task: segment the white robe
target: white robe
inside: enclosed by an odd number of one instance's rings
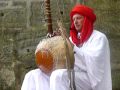
[[[75,78],[76,90],[112,90],[111,76],[110,59],[109,44],[107,39],[105,35],[102,33],[98,31],[94,30],[94,31],[87,42],[84,43],[82,47],[80,47],[74,46],[74,51],[76,52],[74,56],[75,56],[75,68],[74,66],[75,74]],[[45,74],[39,69],[35,69],[27,73],[25,77],[22,85],[21,90],[70,90],[69,87],[69,82],[70,82],[68,78],[67,71],[66,69],[60,69],[53,71],[50,77]],[[71,38],[70,39],[71,41]]]
[[[45,74],[39,69],[34,69],[36,70],[32,70],[30,71],[26,74],[24,79],[23,82],[21,89],[22,90],[49,90],[49,84],[50,80],[49,82],[49,76],[48,76]]]
[[[111,73],[110,61],[110,57],[109,44],[107,39],[105,35],[102,33],[98,31],[94,30],[92,34],[88,40],[88,41],[84,43],[82,47],[80,47],[74,46],[74,51],[76,52],[74,56],[75,56],[75,78],[76,90],[112,90]],[[69,81],[66,70],[64,69],[60,70],[56,70],[51,74],[50,81],[50,86],[51,90],[70,90],[69,87]],[[71,38],[70,39],[72,42]]]

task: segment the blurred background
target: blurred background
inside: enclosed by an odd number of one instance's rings
[[[45,5],[44,0],[0,0],[0,90],[20,90],[21,85],[25,75],[29,70],[34,69],[36,68],[34,52],[37,45],[41,39],[45,38],[45,37],[47,33],[47,26],[45,12]],[[53,29],[56,30],[57,26],[57,20],[62,20],[65,27],[69,34],[69,27],[70,23],[69,18],[69,13],[72,7],[77,3],[81,3],[89,6],[93,8],[97,16],[97,20],[95,24],[95,29],[96,29],[104,33],[105,33],[109,40],[111,53],[111,60],[112,76],[113,90],[120,90],[120,38],[120,0],[50,0],[51,2],[51,6],[53,25]]]

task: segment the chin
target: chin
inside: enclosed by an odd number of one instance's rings
[[[80,32],[80,29],[75,29],[79,32]]]
[[[80,27],[76,27],[76,29],[79,33],[81,29]]]

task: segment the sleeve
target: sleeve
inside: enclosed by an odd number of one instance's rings
[[[22,84],[21,90],[36,90],[35,85],[34,76],[33,78],[32,72],[28,72],[25,76],[25,77]]]
[[[104,75],[106,60],[109,60],[110,59],[109,50],[109,46],[108,41],[105,35],[102,35],[102,36],[94,38],[95,39],[91,41],[87,47],[82,50],[80,49],[76,46],[74,46],[74,50],[76,53],[77,54],[80,56],[81,60],[83,60],[85,62],[88,75],[89,78],[93,89],[100,81],[101,81]]]

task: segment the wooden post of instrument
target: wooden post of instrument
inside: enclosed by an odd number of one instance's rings
[[[50,4],[50,0],[45,0],[45,5],[46,13],[45,11],[47,18],[48,30],[48,34],[52,35],[53,33],[52,24],[51,13]]]

